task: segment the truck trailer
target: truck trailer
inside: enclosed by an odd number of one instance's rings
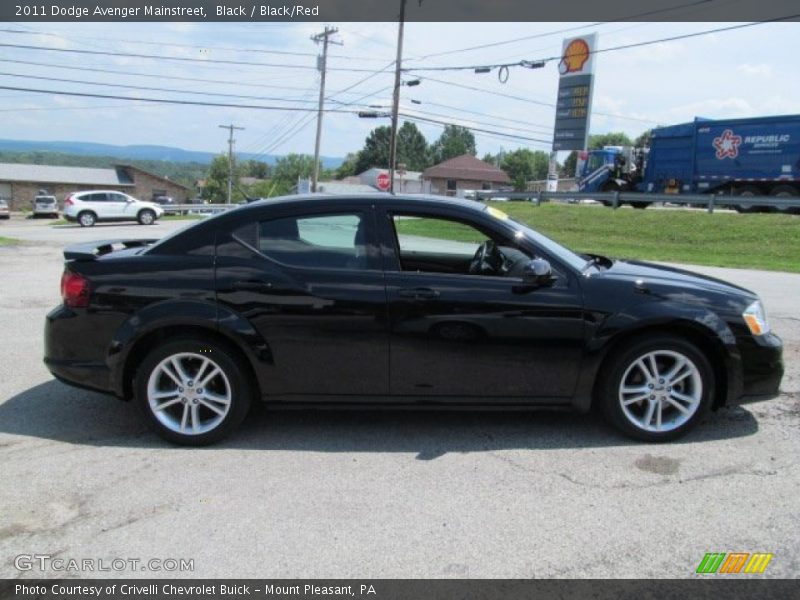
[[[791,198],[800,196],[800,115],[715,120],[698,118],[691,122],[653,129],[648,148],[612,146],[590,151],[579,167],[579,191],[584,192],[601,192],[620,191],[675,194],[714,194],[732,197],[729,205],[741,211],[768,209],[784,210],[782,206],[767,201],[755,206],[737,204],[734,197],[771,196],[777,198]],[[632,202],[635,207],[644,208],[648,204]]]

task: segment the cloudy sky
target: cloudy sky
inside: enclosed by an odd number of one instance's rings
[[[126,56],[89,55],[0,46],[0,86],[86,93],[315,109],[318,91],[317,47],[310,39],[324,24],[250,23],[4,23],[3,44],[194,59],[198,62]],[[592,134],[623,130],[633,137],[651,126],[679,123],[700,116],[715,118],[800,113],[800,23],[772,23],[597,55]],[[226,150],[227,133],[217,125],[232,123],[246,129],[236,133],[238,151],[278,154],[292,152],[313,153],[315,122],[313,113],[222,107],[171,105],[0,89],[1,138],[84,141],[124,145],[155,144],[214,152]],[[476,134],[479,154],[522,147],[549,149],[558,81],[557,60],[540,69],[511,68],[506,84],[499,83],[497,73],[477,74],[470,70],[422,72],[420,86],[402,88],[401,110],[427,118],[454,122],[492,132]],[[406,24],[405,68],[488,64],[550,58],[559,54],[563,37],[598,32],[600,49],[731,26],[725,23],[418,23]],[[340,46],[332,46],[327,83],[327,107],[345,111],[390,106],[397,24],[391,23],[338,23]],[[336,157],[359,149],[370,129],[389,120],[360,119],[351,113],[325,114],[322,154]],[[419,124],[429,141],[440,134],[441,125]],[[470,50],[464,48],[518,39],[528,39]],[[529,140],[509,138],[501,134],[521,135]],[[248,62],[243,65],[212,61]]]

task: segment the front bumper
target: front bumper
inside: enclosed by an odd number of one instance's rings
[[[741,354],[742,376],[742,391],[740,397],[733,402],[737,403],[743,403],[773,398],[778,395],[781,381],[784,373],[782,340],[776,335],[770,333],[757,338],[750,336],[736,340]]]

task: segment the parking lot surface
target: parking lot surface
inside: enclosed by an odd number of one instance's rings
[[[0,247],[0,337],[3,349],[0,365],[0,577],[84,576],[319,577],[691,577],[706,552],[773,552],[765,577],[796,577],[800,571],[800,469],[797,458],[800,448],[800,275],[717,268],[695,268],[758,291],[764,299],[774,331],[784,339],[787,371],[779,399],[715,412],[683,441],[665,445],[645,445],[622,438],[594,416],[553,413],[359,412],[256,411],[232,438],[206,449],[173,448],[148,431],[133,405],[55,382],[42,363],[42,331],[45,314],[58,303],[62,246],[79,241],[163,236],[186,222],[163,222],[153,226],[101,225],[88,229],[13,219],[0,227],[0,235],[28,240],[22,246]],[[66,559],[193,559],[194,572],[157,573],[127,568],[118,572],[19,571],[14,557],[33,553]]]

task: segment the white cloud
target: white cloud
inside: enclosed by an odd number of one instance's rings
[[[749,76],[764,77],[771,77],[772,73],[772,66],[764,63],[758,64],[745,63],[737,66],[737,71]]]

